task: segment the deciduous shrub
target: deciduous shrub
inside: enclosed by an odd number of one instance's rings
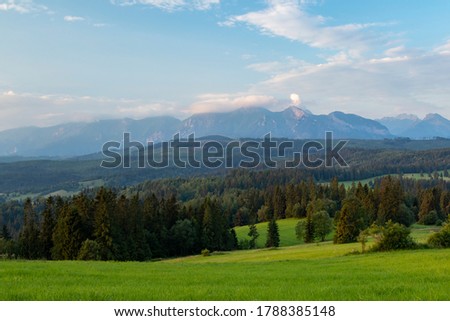
[[[375,238],[375,245],[371,249],[371,251],[387,251],[405,249],[412,249],[417,247],[417,245],[411,237],[410,234],[410,229],[403,225],[398,223],[393,223],[390,219],[384,226],[380,226],[374,225],[370,228],[369,234]]]
[[[433,247],[440,248],[449,248],[450,246],[450,215],[449,215],[446,223],[445,223],[440,231],[431,235],[428,240],[428,244]]]

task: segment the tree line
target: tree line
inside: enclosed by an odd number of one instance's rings
[[[323,239],[330,229],[335,228],[335,243],[355,242],[361,231],[375,223],[381,225],[392,222],[408,226],[415,222],[426,224],[442,224],[450,212],[450,193],[445,182],[436,180],[434,186],[423,187],[420,182],[387,176],[376,180],[373,185],[354,184],[347,188],[335,178],[328,184],[316,183],[312,177],[306,178],[302,174],[287,176],[285,171],[263,171],[259,172],[239,172],[229,178],[215,177],[152,181],[133,188],[118,190],[103,188],[93,191],[87,191],[70,198],[51,197],[33,202],[28,198],[21,207],[17,204],[2,207],[2,246],[0,250],[26,259],[73,260],[77,259],[94,260],[144,261],[152,259],[197,254],[203,249],[211,251],[224,251],[253,246],[258,235],[254,225],[259,222],[270,221],[266,246],[279,246],[277,220],[287,218],[305,218],[304,225],[297,228],[307,242]],[[239,244],[233,226],[249,225],[250,245]],[[11,211],[19,208],[23,209],[14,216]]]

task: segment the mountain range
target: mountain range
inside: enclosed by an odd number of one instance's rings
[[[123,141],[123,133],[127,132],[131,133],[131,140],[143,143],[149,141],[158,142],[171,140],[177,132],[182,138],[194,133],[197,138],[206,136],[219,135],[231,138],[260,138],[270,132],[273,137],[295,139],[323,139],[326,131],[332,131],[335,138],[360,139],[379,139],[392,138],[399,136],[414,138],[431,137],[450,137],[450,121],[437,114],[429,114],[422,120],[416,117],[408,115],[402,115],[396,118],[384,118],[377,121],[369,119],[353,114],[348,114],[336,111],[326,115],[315,115],[307,110],[292,106],[280,112],[273,112],[263,108],[242,108],[229,112],[196,114],[184,120],[180,120],[169,116],[155,117],[138,120],[128,119],[119,119],[103,120],[89,123],[77,122],[42,128],[38,127],[29,127],[13,129],[0,132],[0,156],[9,156],[13,155],[63,157],[84,155],[100,152],[104,143],[108,141]]]
[[[377,121],[387,127],[393,135],[415,139],[438,137],[450,138],[450,121],[438,114],[434,113],[431,113],[426,115],[424,119],[420,119],[414,115],[403,114],[396,117],[385,117]]]

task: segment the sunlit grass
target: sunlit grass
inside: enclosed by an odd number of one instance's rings
[[[297,219],[279,220],[281,242],[285,244],[297,243],[296,245],[277,248],[215,253],[206,257],[200,255],[154,262],[139,263],[60,261],[0,261],[0,300],[203,300],[450,300],[450,250],[421,250],[360,254],[361,245],[357,243],[336,245],[330,241],[319,243],[303,244],[295,238],[294,229]],[[413,238],[422,243],[438,228],[414,224],[412,231]],[[238,236],[245,237],[249,227],[238,229]],[[264,239],[264,225],[259,225],[262,243]]]

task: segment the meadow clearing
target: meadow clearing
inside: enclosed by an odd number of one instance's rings
[[[38,261],[0,261],[0,300],[152,300],[172,301],[177,300],[377,300],[450,300],[450,250],[427,249],[378,253],[354,254],[361,249],[358,243],[336,245],[330,242],[291,245],[297,241],[292,230],[296,220],[279,221],[282,247],[275,249],[261,249],[214,253],[209,257],[197,256],[142,263],[130,262]],[[418,241],[424,241],[433,230],[429,228],[415,225],[412,234]],[[245,236],[245,226],[237,233],[240,238]],[[260,238],[264,239],[263,224]]]

